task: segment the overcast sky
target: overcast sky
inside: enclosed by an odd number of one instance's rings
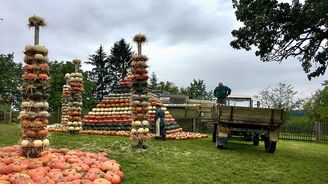
[[[314,93],[317,89],[321,89],[321,83],[328,78],[328,73],[309,82],[299,62],[294,59],[280,63],[275,62],[263,63],[255,56],[254,51],[235,50],[228,45],[232,39],[231,31],[241,25],[236,20],[231,0],[140,0],[136,1],[132,0],[61,0],[53,1],[31,0],[27,1],[11,0],[0,0],[0,28],[0,54],[6,54],[14,52],[16,62],[22,62],[24,45],[33,43],[33,31],[27,28],[27,18],[35,14],[46,19],[48,26],[41,30],[40,43],[46,46],[49,50],[49,60],[65,61],[77,58],[86,61],[89,55],[94,53],[101,43],[107,53],[115,42],[123,38],[136,48],[132,40],[133,36],[137,33],[142,33],[146,35],[149,41],[143,48],[143,53],[149,57],[150,72],[155,72],[160,81],[171,81],[180,87],[186,87],[194,78],[204,80],[209,90],[213,90],[219,81],[232,88],[232,95],[253,96],[260,90],[268,86],[275,86],[280,82],[293,85],[299,96],[305,97]],[[91,70],[90,66],[83,64],[82,69]]]

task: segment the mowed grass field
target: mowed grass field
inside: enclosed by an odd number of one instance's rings
[[[163,183],[175,184],[194,183],[253,183],[328,183],[328,144],[322,144],[306,142],[278,141],[277,149],[274,154],[265,153],[263,142],[260,142],[260,146],[254,146],[249,142],[234,140],[229,142],[226,150],[218,150],[212,142],[210,137],[205,139],[185,140],[169,140],[165,142],[158,140],[150,140],[148,143],[150,149],[144,150],[140,150],[131,148],[131,142],[130,138],[124,137],[102,136],[96,135],[71,135],[63,133],[49,133],[49,138],[51,141],[51,147],[60,148],[66,147],[72,149],[78,149],[86,151],[101,152],[105,152],[109,153],[109,158],[117,160],[122,166],[122,170],[126,177],[123,183],[135,183],[139,184],[146,183],[158,184]],[[0,125],[0,147],[17,144],[19,140],[19,125]]]

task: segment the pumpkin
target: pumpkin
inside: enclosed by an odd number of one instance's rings
[[[20,144],[22,147],[28,147],[30,145],[30,141],[26,140],[22,140]]]
[[[49,78],[47,74],[41,74],[43,73],[39,74],[39,78],[43,80],[47,80]]]
[[[43,124],[42,121],[38,120],[34,120],[36,121],[33,121],[33,125],[36,127],[40,127],[44,125]]]
[[[43,143],[41,140],[34,140],[33,142],[33,146],[36,147],[41,147]]]
[[[36,136],[36,132],[32,130],[28,130],[24,132],[24,135],[28,137],[31,137],[32,138]]]
[[[29,120],[21,120],[20,124],[21,124],[22,127],[27,127],[32,125],[32,122]]]
[[[35,79],[36,78],[36,74],[30,73],[26,73],[24,77],[22,75],[22,78],[29,79]]]
[[[113,183],[103,178],[98,178],[96,179],[95,179],[93,183],[96,184],[113,184]]]
[[[43,130],[39,130],[37,133],[37,137],[41,139],[45,137],[48,133],[49,132],[45,129]]]

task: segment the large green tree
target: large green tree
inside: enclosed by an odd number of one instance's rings
[[[180,94],[179,88],[172,82],[166,81],[167,82],[160,81],[162,82],[159,82],[157,86],[156,85],[155,90],[165,91],[170,93],[173,94]]]
[[[259,94],[254,96],[256,99],[260,101],[262,107],[271,108],[275,108],[284,109],[288,111],[291,110],[301,107],[302,103],[305,100],[297,98],[296,97],[297,91],[295,91],[293,86],[289,84],[289,85],[282,83],[278,83],[277,87],[273,87],[269,86],[264,89],[259,91]]]
[[[14,54],[12,53],[13,54],[8,54],[6,55],[0,54],[0,105],[2,106],[6,106],[7,110],[9,110],[12,106],[17,109],[19,106],[21,100],[20,96],[20,92],[16,89],[19,85],[20,78],[23,73],[22,65],[14,62]]]
[[[155,73],[156,72],[152,72],[152,73],[149,79],[149,86],[150,90],[155,90],[155,89],[158,84],[158,79]]]
[[[133,51],[132,53],[132,48],[130,44],[126,43],[124,39],[118,40],[120,41],[115,42],[113,46],[110,51],[110,55],[108,57],[108,65],[107,67],[109,71],[113,76],[110,77],[114,80],[114,84],[118,84],[118,82],[122,81],[127,76],[128,72],[128,71],[131,67],[132,57]]]
[[[199,79],[198,80],[194,79],[193,80],[187,88],[182,88],[180,89],[181,93],[188,96],[193,99],[212,99],[213,97],[211,90],[210,92],[207,92],[206,90],[206,86],[203,80]]]
[[[108,61],[109,63],[108,57],[103,48],[101,44],[99,48],[95,53],[96,54],[89,55],[89,61],[85,62],[94,66],[92,70],[88,72],[88,77],[91,81],[95,83],[95,86],[93,90],[93,94],[96,99],[99,100],[105,95],[109,93],[110,90],[109,87],[111,80],[109,76],[108,69]]]
[[[309,115],[312,121],[317,121],[328,122],[328,81],[325,81],[322,85],[325,87],[321,90],[318,90],[313,96],[306,100],[303,107],[307,115]]]
[[[236,10],[235,14],[237,19],[244,25],[236,30],[232,30],[232,35],[236,38],[229,44],[236,49],[244,49],[248,51],[257,46],[256,54],[263,62],[272,61],[276,61],[280,62],[290,57],[295,57],[300,61],[303,68],[309,79],[319,76],[324,74],[328,63],[328,47],[328,0],[306,0],[304,4],[299,3],[298,0],[293,0],[293,3],[285,3],[274,0],[232,0],[233,6]]]

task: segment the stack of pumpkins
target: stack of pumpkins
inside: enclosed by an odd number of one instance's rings
[[[116,94],[123,94],[121,93],[125,94],[130,93],[130,91],[131,77],[133,76],[129,75],[125,78],[125,79],[121,81],[118,85],[114,87],[113,93]]]
[[[148,116],[148,121],[150,122],[151,126],[151,128],[150,128],[152,132],[155,132],[156,125],[155,118],[156,105],[159,105],[161,108],[165,113],[165,121],[167,133],[171,131],[173,131],[179,129],[179,125],[174,118],[167,109],[161,100],[153,96],[149,99],[151,106],[149,107]]]
[[[77,72],[76,68],[76,72],[71,74],[67,75],[68,81],[69,86],[71,87],[71,91],[70,102],[68,102],[69,116],[67,124],[67,129],[69,133],[74,134],[79,133],[82,128],[81,114],[82,108],[82,92],[84,91],[83,84],[83,77],[82,73]],[[73,62],[76,66],[80,65],[80,60],[73,60]]]
[[[61,124],[64,126],[62,127],[66,127],[70,116],[68,113],[69,112],[68,105],[69,101],[70,103],[71,91],[71,86],[67,84],[65,85],[63,85],[62,103],[62,107],[61,109],[62,113]],[[67,73],[65,76],[65,79],[68,81],[70,74]]]
[[[132,89],[131,93],[131,107],[133,122],[132,120],[131,136],[133,140],[134,145],[140,148],[146,148],[146,141],[149,137],[149,127],[148,116],[147,114],[149,109],[148,84],[147,80],[148,80],[147,62],[148,58],[144,55],[141,54],[141,44],[146,42],[146,36],[140,34],[135,35],[133,41],[137,42],[138,48],[138,54],[132,56],[132,61],[131,65],[132,67],[131,71],[132,75],[131,88]]]
[[[92,111],[89,112],[87,116],[84,117],[83,124],[83,130],[98,130],[117,131],[126,130],[124,131],[130,130],[131,126],[131,120],[132,122],[131,116],[130,97],[130,93],[123,93],[121,94],[110,94],[102,99],[101,103],[97,104],[96,108],[92,108]]]
[[[48,120],[49,114],[47,110],[49,106],[47,100],[49,96],[49,86],[48,79],[49,81],[48,73],[49,75],[48,56],[47,58],[48,51],[44,46],[38,45],[33,46],[28,44],[25,48],[25,55],[24,60],[26,64],[23,68],[24,68],[24,73],[22,76],[22,85],[20,89],[22,96],[21,111],[19,116],[22,129],[21,130],[21,138],[20,142],[22,154],[23,156],[32,157],[38,157],[43,150],[49,146],[49,141],[46,137],[48,133],[46,127],[48,124]]]

